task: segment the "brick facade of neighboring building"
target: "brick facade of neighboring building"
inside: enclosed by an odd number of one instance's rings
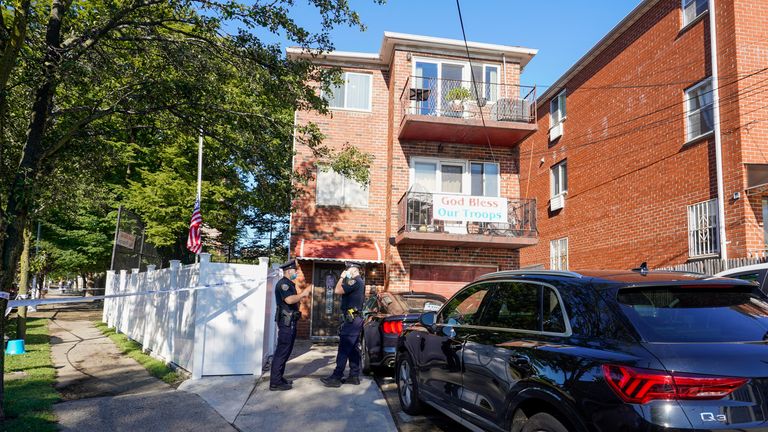
[[[685,90],[711,76],[709,11],[684,26],[680,0],[644,1],[539,99],[538,131],[523,141],[520,152],[522,195],[537,198],[540,243],[521,251],[521,265],[550,267],[552,256],[551,240],[568,238],[567,260],[570,268],[633,268],[646,260],[651,268],[680,264],[696,259],[689,250],[689,205],[717,198],[714,132],[690,141],[686,136]],[[750,257],[765,249],[762,189],[748,182],[746,164],[754,164],[757,172],[768,162],[768,125],[766,87],[768,60],[768,3],[740,0],[716,0],[716,9],[725,223],[728,258]],[[567,160],[567,192],[564,208],[550,212],[551,166]],[[566,117],[562,138],[549,140],[551,100],[564,88],[566,93]]]
[[[520,167],[518,143],[527,130],[516,135],[502,128],[500,134],[509,134],[509,139],[493,137],[490,147],[487,141],[469,143],[462,140],[463,133],[476,134],[483,130],[478,117],[456,126],[457,135],[446,141],[429,139],[429,133],[444,127],[439,115],[423,116],[438,122],[426,125],[425,139],[400,139],[405,113],[415,102],[404,98],[418,86],[414,84],[414,61],[445,61],[460,64],[467,62],[463,41],[457,41],[387,33],[379,55],[375,59],[369,54],[347,53],[308,57],[322,66],[336,66],[347,72],[369,73],[373,75],[371,112],[331,109],[329,116],[307,111],[296,112],[296,123],[302,125],[311,122],[317,125],[326,137],[323,144],[336,151],[349,144],[374,156],[370,177],[367,208],[317,206],[315,179],[299,186],[291,219],[291,256],[299,257],[300,271],[299,286],[313,285],[320,293],[317,269],[343,261],[345,257],[301,258],[301,242],[315,242],[355,244],[375,242],[381,253],[381,262],[367,264],[367,287],[381,290],[406,291],[411,289],[428,290],[450,296],[463,282],[485,272],[519,268],[519,245],[489,246],[475,239],[464,244],[443,240],[398,243],[397,236],[403,231],[399,203],[411,186],[411,157],[421,157],[468,161],[496,162],[500,171],[500,196],[514,200],[520,198]],[[473,62],[498,66],[500,87],[495,99],[518,99],[522,97],[519,79],[522,67],[536,52],[522,48],[470,43]],[[333,336],[319,330],[317,301],[322,301],[322,294],[316,293],[311,301],[302,305],[303,314],[316,323],[302,320],[299,336]],[[296,144],[294,169],[314,171],[316,160],[308,146]],[[494,123],[492,113],[493,101],[483,108],[486,122]],[[291,56],[308,56],[302,52],[288,50]],[[419,278],[420,284],[415,286],[412,277]],[[533,128],[532,123],[520,127]],[[449,117],[448,123],[457,122]]]

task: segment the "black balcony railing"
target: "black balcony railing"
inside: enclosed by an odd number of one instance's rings
[[[409,232],[438,233],[466,235],[478,235],[508,237],[523,237],[534,238],[538,237],[536,225],[536,199],[507,199],[508,221],[504,222],[444,221],[436,218],[433,212],[433,198],[434,194],[426,192],[416,192],[410,191],[402,196],[398,204],[399,210],[399,233]]]
[[[532,87],[486,82],[478,82],[410,76],[405,85],[400,97],[403,115],[419,115],[471,119],[480,120],[481,113],[485,120],[493,121],[534,123],[536,119],[536,87]]]

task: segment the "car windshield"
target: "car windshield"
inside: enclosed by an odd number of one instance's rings
[[[768,339],[768,303],[765,297],[752,287],[737,286],[717,287],[646,287],[621,289],[618,293],[617,299],[623,311],[645,341],[673,343],[688,342],[729,342],[762,341]]]
[[[400,294],[392,296],[396,300],[387,305],[388,310],[390,314],[399,315],[397,314],[420,313],[439,310],[445,300],[430,296],[415,294]]]

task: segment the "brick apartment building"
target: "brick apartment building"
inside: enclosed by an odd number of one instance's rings
[[[537,198],[539,243],[521,250],[521,265],[551,268],[633,268],[645,260],[653,269],[713,257],[741,258],[762,254],[767,246],[768,199],[768,1],[726,0],[645,0],[538,98],[537,131],[519,145],[521,196]],[[722,183],[718,182],[719,146],[722,150]],[[712,21],[717,32],[712,39]]]
[[[521,249],[537,244],[536,203],[521,193],[519,143],[538,128],[535,89],[519,86],[520,73],[537,52],[526,48],[469,42],[470,63],[463,41],[392,33],[385,33],[379,53],[332,52],[317,57],[297,49],[287,49],[289,57],[310,59],[320,65],[339,67],[344,73],[344,83],[327,95],[332,115],[323,116],[313,112],[296,112],[296,124],[316,123],[326,137],[324,144],[338,150],[348,143],[374,156],[369,185],[361,185],[332,171],[320,169],[307,147],[295,145],[294,169],[311,169],[317,176],[298,197],[291,218],[291,255],[299,261],[301,284],[314,286],[311,305],[305,305],[300,335],[321,338],[335,335],[339,303],[334,304],[332,290],[346,260],[365,261],[367,285],[376,289],[430,291],[448,295],[482,273],[519,267]]]

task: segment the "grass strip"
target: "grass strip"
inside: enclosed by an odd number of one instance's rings
[[[55,388],[56,371],[52,363],[47,318],[28,318],[25,345],[26,355],[6,355],[4,368],[5,384],[5,406],[6,420],[0,424],[0,430],[7,432],[19,432],[24,431],[45,432],[57,430],[56,419],[51,406],[61,398]],[[8,336],[11,340],[16,338],[16,318],[7,321]]]
[[[105,323],[97,321],[94,323],[95,327],[112,340],[121,352],[139,363],[153,376],[169,384],[174,386],[182,382],[184,378],[182,375],[176,372],[164,362],[150,356],[143,351],[142,345],[130,339],[126,336],[122,334],[116,333],[114,329],[109,328]]]

